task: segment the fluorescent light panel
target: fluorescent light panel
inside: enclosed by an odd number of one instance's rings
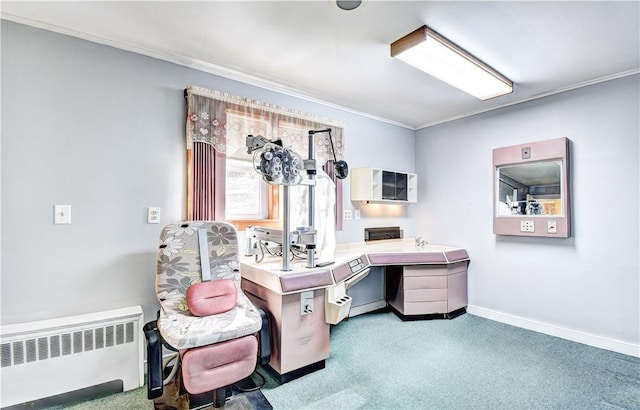
[[[424,26],[391,44],[391,55],[447,83],[482,100],[490,99],[513,92],[513,83],[505,77],[475,57],[426,26]]]

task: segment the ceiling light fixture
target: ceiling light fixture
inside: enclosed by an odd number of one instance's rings
[[[451,85],[480,99],[485,100],[508,94],[513,92],[513,82],[508,79],[489,66],[425,25],[391,44],[391,55]]]
[[[337,5],[340,9],[348,11],[353,10],[357,8],[361,5],[362,1],[363,0],[337,0],[336,3]]]

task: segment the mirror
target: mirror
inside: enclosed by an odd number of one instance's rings
[[[569,140],[563,137],[555,139],[493,149],[494,183],[494,207],[493,230],[496,235],[509,235],[566,238],[570,236],[570,205],[569,152]]]
[[[498,178],[497,216],[521,215],[538,216],[562,216],[562,162],[558,160],[502,166],[498,167],[496,174]]]

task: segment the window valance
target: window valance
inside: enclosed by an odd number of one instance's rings
[[[218,152],[232,158],[246,158],[246,135],[261,135],[269,139],[282,139],[284,147],[289,147],[306,159],[308,151],[308,130],[331,128],[334,147],[338,159],[344,159],[344,127],[341,122],[307,113],[232,95],[222,92],[194,86],[190,86],[184,91],[189,101],[187,119],[187,149],[191,149],[194,142],[203,142],[212,146]],[[322,165],[334,158],[327,132],[315,136],[315,152],[318,164]]]

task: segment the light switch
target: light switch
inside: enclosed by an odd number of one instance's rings
[[[71,205],[54,205],[54,224],[71,224]]]
[[[547,232],[550,234],[557,234],[557,221],[553,220],[549,220],[548,222],[547,220]]]

